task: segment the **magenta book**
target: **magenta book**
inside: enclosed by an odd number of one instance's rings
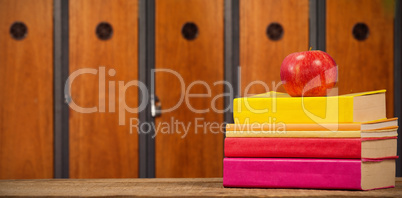
[[[389,188],[395,186],[395,159],[372,160],[350,159],[332,159],[278,158],[224,158],[223,181],[224,187],[241,187],[272,188],[299,188],[322,189],[341,189],[368,190],[382,188]]]

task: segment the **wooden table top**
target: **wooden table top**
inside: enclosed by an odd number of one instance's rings
[[[156,179],[57,179],[35,180],[0,180],[0,196],[17,196],[15,197],[34,196],[69,196],[76,197],[101,196],[105,197],[109,196],[146,197],[152,196],[163,197],[203,197],[242,196],[261,197],[265,196],[302,197],[327,196],[346,197],[358,197],[362,196],[367,197],[402,197],[402,178],[396,178],[396,188],[367,191],[326,190],[287,189],[268,189],[224,188],[222,185],[222,178],[172,178],[166,179],[158,178]]]

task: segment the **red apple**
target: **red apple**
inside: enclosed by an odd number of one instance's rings
[[[308,96],[326,96],[328,91],[335,86],[337,79],[337,66],[334,60],[330,55],[322,51],[317,50],[313,51],[309,51],[299,52],[293,53],[287,56],[282,63],[280,73],[281,79],[285,89],[287,93],[293,97]]]

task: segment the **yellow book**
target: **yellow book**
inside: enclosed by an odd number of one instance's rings
[[[319,97],[292,97],[285,93],[271,92],[250,97],[238,98],[234,99],[233,110],[235,124],[273,123],[344,123],[363,122],[386,119],[386,111],[385,94],[386,90],[378,90],[369,92],[357,93],[337,96]]]

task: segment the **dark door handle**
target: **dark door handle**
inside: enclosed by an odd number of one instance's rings
[[[152,101],[150,102],[152,102],[151,107],[151,113],[152,117],[157,117],[161,116],[161,109],[162,111],[161,103],[158,97],[155,95]]]

